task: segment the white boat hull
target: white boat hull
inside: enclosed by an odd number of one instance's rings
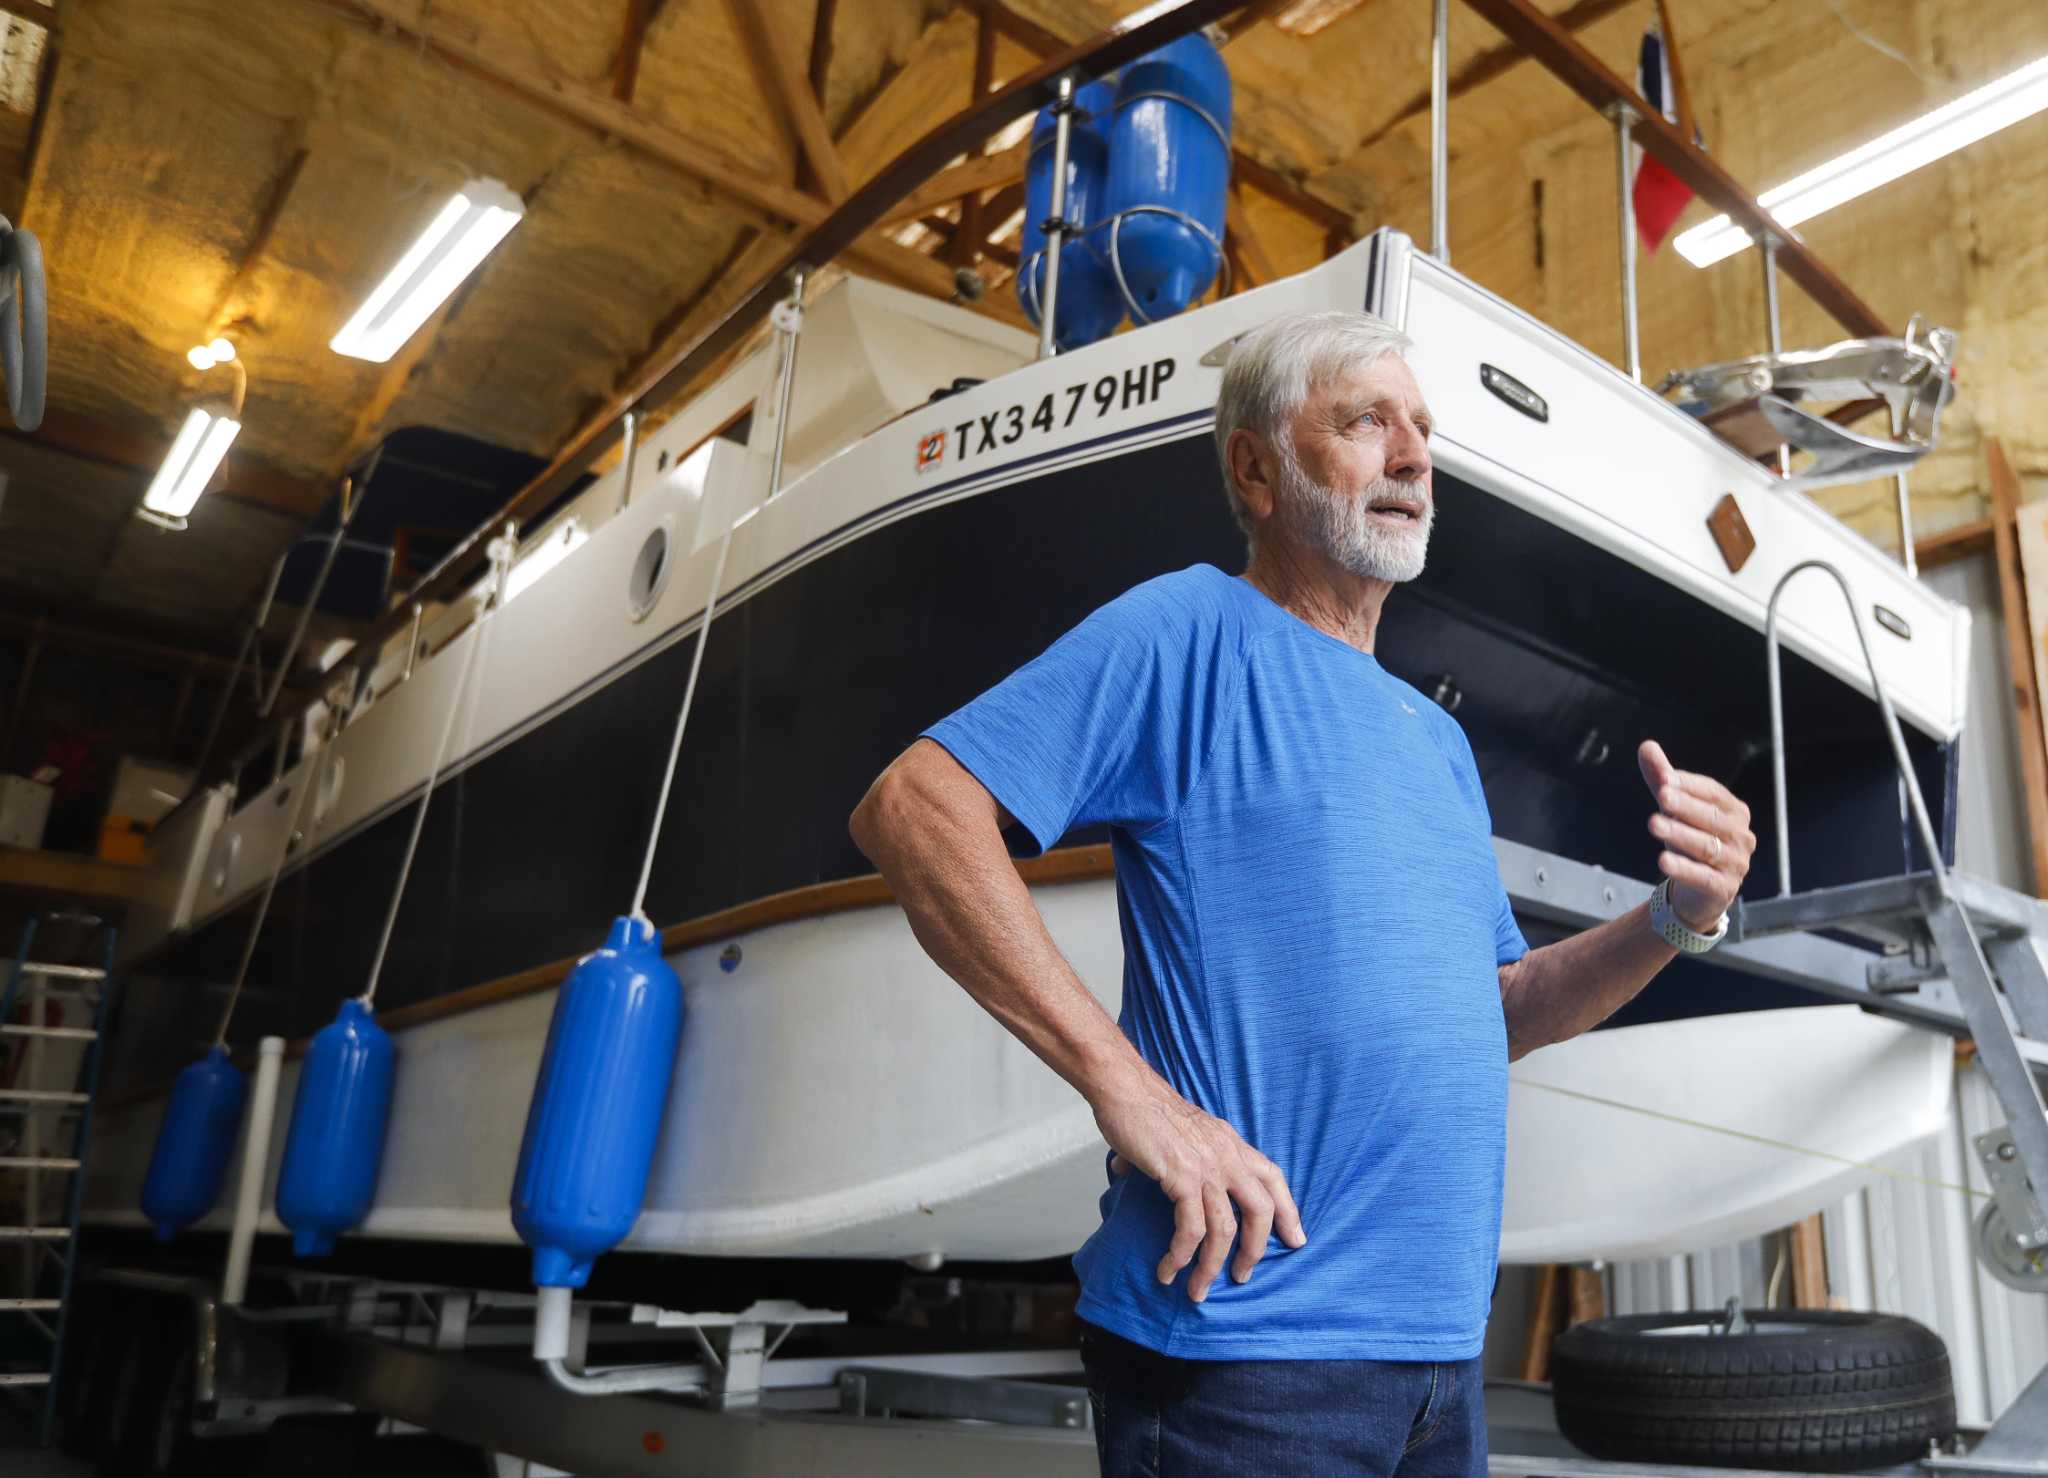
[[[893,905],[774,925],[743,936],[734,968],[721,966],[722,941],[674,956],[689,999],[683,1046],[645,1210],[626,1247],[689,1255],[1026,1260],[1070,1254],[1095,1227],[1105,1149],[1087,1106],[929,962]],[[1710,1017],[1592,1033],[1514,1064],[1502,1257],[1511,1262],[1650,1257],[1757,1234],[1839,1198],[1867,1162],[1931,1134],[1946,1115],[1951,1067],[1948,1040],[1836,1005]],[[396,1102],[377,1200],[362,1235],[487,1243],[515,1241],[506,1202],[554,994],[550,988],[402,1030]],[[1059,946],[1107,1010],[1117,1010],[1123,962],[1112,881],[1040,885],[1033,893]],[[161,1098],[110,1111],[99,1120],[87,1190],[88,1220],[131,1224],[162,1106]],[[286,1069],[279,1111],[287,1112],[298,1068]],[[285,1136],[273,1138],[270,1185]]]

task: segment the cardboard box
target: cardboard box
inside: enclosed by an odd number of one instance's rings
[[[17,775],[0,775],[0,845],[31,849],[40,849],[54,791],[51,786]]]

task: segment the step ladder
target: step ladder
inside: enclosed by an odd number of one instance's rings
[[[1728,937],[1732,943],[1801,931],[1853,937],[1887,952],[1871,956],[1864,1009],[1970,1039],[2006,1117],[2007,1124],[1977,1137],[1975,1146],[1993,1197],[1978,1219],[1976,1252],[1996,1277],[2013,1287],[2048,1294],[2048,1112],[2038,1080],[2048,1065],[2048,903],[1948,869],[1887,691],[1875,665],[1858,603],[1841,571],[1824,560],[1807,560],[1790,567],[1774,588],[1767,612],[1766,631],[1779,889],[1776,898],[1739,901],[1731,911]],[[1925,871],[1802,892],[1793,891],[1777,615],[1780,595],[1792,579],[1809,568],[1830,574],[1847,601],[1915,833],[1929,865]],[[1928,1456],[1924,1465],[1963,1473],[2048,1475],[2048,1371],[2041,1373],[1967,1454]]]
[[[54,1430],[58,1373],[63,1359],[67,1308],[74,1288],[77,1237],[94,1096],[99,1081],[113,998],[116,930],[95,915],[73,912],[29,917],[0,992],[0,1062],[11,1062],[13,1074],[0,1079],[0,1219],[0,1350],[8,1353],[0,1371],[0,1391],[40,1401],[42,1441],[47,1445]],[[98,934],[96,967],[36,962],[34,952],[39,931],[52,922],[79,924]],[[86,1043],[68,1087],[55,1087],[52,1043]],[[49,1025],[51,1002],[81,1001],[87,1024]],[[44,1220],[47,1177],[65,1178],[62,1221]],[[9,1250],[19,1262],[8,1270]]]

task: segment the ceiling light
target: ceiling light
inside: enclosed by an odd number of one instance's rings
[[[1780,226],[1790,228],[2048,108],[2048,57],[2041,58],[1758,196],[1759,203]],[[1702,268],[1753,245],[1749,231],[1721,214],[1678,235],[1673,242],[1680,255]]]
[[[409,248],[329,345],[336,353],[376,362],[387,361],[523,217],[522,199],[497,180],[478,179],[464,185]]]
[[[216,337],[206,346],[216,364],[233,362],[238,355],[233,343],[224,337]]]
[[[194,368],[201,371],[209,370],[214,367],[216,361],[209,345],[198,345],[188,350],[185,357]]]
[[[181,520],[192,510],[241,428],[238,420],[197,407],[190,412],[142,502],[145,510],[168,520]]]

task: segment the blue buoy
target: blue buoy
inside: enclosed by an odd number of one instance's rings
[[[581,1288],[596,1258],[628,1235],[642,1207],[680,1040],[684,1009],[681,982],[662,956],[658,934],[644,921],[617,918],[604,945],[578,963],[558,994],[527,1120],[511,1202],[512,1221],[521,1238],[533,1248],[534,1284],[543,1288]]]
[[[230,1156],[234,1147],[247,1094],[245,1076],[232,1064],[224,1046],[215,1045],[204,1058],[187,1066],[177,1077],[162,1120],[142,1192],[141,1206],[159,1241],[168,1242],[177,1231],[207,1215],[217,1202]]]
[[[395,1045],[360,999],[344,1000],[334,1021],[315,1035],[302,1065],[276,1193],[276,1215],[293,1233],[293,1251],[301,1257],[331,1254],[338,1235],[360,1224],[373,1202],[394,1095]]]
[[[1111,223],[1101,229],[1098,250],[1121,277],[1134,324],[1152,322],[1182,312],[1209,288],[1221,265],[1229,177],[1232,93],[1228,71],[1215,45],[1198,33],[1184,36],[1125,68],[1120,77],[1109,145],[1109,171],[1103,207]]]
[[[1081,234],[1100,220],[1109,164],[1109,126],[1116,93],[1113,81],[1097,81],[1075,90],[1069,136],[1068,181],[1063,215],[1073,228],[1062,243],[1054,341],[1065,351],[1096,341],[1113,332],[1123,317],[1123,305],[1109,271],[1094,246],[1095,237]],[[1032,131],[1026,180],[1026,200],[1016,287],[1019,302],[1034,325],[1041,322],[1045,269],[1045,221],[1050,216],[1057,112],[1050,106],[1040,111]]]

